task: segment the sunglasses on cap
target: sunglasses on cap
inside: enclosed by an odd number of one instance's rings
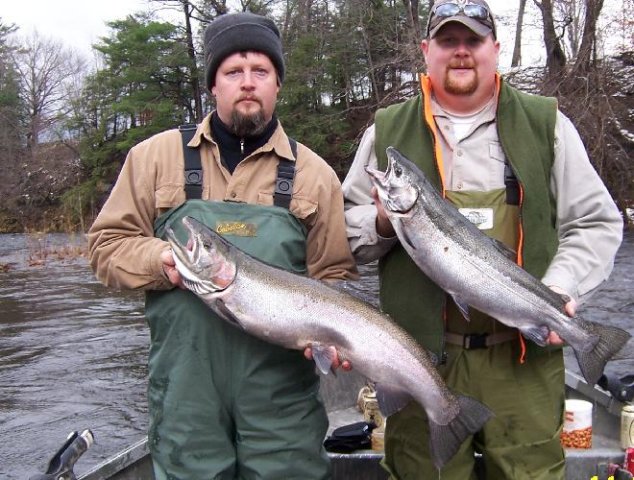
[[[447,18],[459,15],[461,13],[465,16],[476,20],[491,28],[493,22],[491,14],[488,8],[484,5],[473,3],[460,3],[448,2],[435,5],[430,12],[430,20],[427,28],[428,33],[442,21]]]

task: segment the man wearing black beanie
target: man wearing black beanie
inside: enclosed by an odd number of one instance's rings
[[[164,233],[168,226],[183,235],[182,218],[189,215],[223,234],[231,242],[257,258],[287,270],[326,280],[355,279],[356,269],[346,237],[341,186],[336,174],[316,153],[289,138],[273,113],[285,71],[280,34],[272,20],[250,13],[224,14],[208,25],[204,35],[206,83],[216,101],[216,110],[207,116],[186,141],[178,129],[162,132],[132,148],[111,194],[89,232],[91,264],[98,278],[108,286],[146,290],[146,315],[152,336],[149,357],[149,442],[156,480],[233,479],[295,479],[322,480],[330,477],[330,468],[323,444],[327,426],[326,412],[319,397],[319,381],[313,365],[300,353],[257,340],[219,318],[183,285]]]
[[[216,71],[226,57],[237,52],[256,51],[267,55],[275,67],[280,85],[283,83],[285,70],[280,33],[274,22],[268,18],[250,13],[242,13],[220,16],[207,27],[204,34],[204,42],[206,73],[206,86],[211,90],[215,83]]]

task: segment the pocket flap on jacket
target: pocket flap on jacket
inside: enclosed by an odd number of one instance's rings
[[[181,185],[164,185],[157,188],[155,192],[155,208],[160,209],[167,209],[175,207],[181,204],[185,201],[185,196],[183,188]]]
[[[306,220],[317,212],[318,207],[318,203],[294,194],[290,206],[290,211],[295,217],[301,220]],[[273,205],[273,194],[264,192],[260,192],[258,195],[258,204],[263,205]],[[303,222],[307,224],[311,222]]]

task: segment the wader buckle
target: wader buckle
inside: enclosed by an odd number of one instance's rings
[[[463,348],[468,350],[473,349],[480,349],[488,347],[487,342],[488,333],[484,333],[482,334],[468,334],[463,336]]]

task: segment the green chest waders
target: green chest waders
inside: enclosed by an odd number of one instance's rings
[[[562,420],[564,393],[564,368],[561,350],[530,356],[526,363],[519,364],[520,346],[518,336],[512,339],[487,347],[468,349],[446,342],[447,362],[438,368],[450,389],[476,398],[493,410],[494,416],[481,431],[466,441],[453,459],[438,473],[429,456],[427,419],[423,410],[413,403],[388,419],[386,430],[386,454],[384,465],[391,474],[391,480],[425,480],[439,477],[445,480],[544,480],[564,480],[564,456],[559,437]],[[488,223],[485,233],[508,245],[516,245],[518,227],[518,207],[507,201],[505,189],[486,192],[447,192],[447,198],[466,215],[479,222]],[[453,302],[448,302],[446,321],[447,331],[459,334],[483,334],[513,332],[510,328],[480,312],[470,308],[470,322],[466,321]],[[476,477],[474,450],[483,454],[483,476]]]
[[[312,363],[304,359],[302,352],[283,349],[250,336],[219,318],[191,292],[179,289],[164,292],[152,291],[146,296],[146,315],[152,332],[149,360],[149,400],[150,420],[149,441],[157,480],[168,479],[329,479],[329,463],[322,445],[327,428],[327,417],[319,395],[319,380]],[[226,238],[240,248],[263,261],[297,273],[305,273],[305,228],[287,209],[244,204],[191,200],[166,213],[155,221],[155,232],[160,238],[169,224],[179,235],[183,235],[182,218],[188,215],[225,234]]]

